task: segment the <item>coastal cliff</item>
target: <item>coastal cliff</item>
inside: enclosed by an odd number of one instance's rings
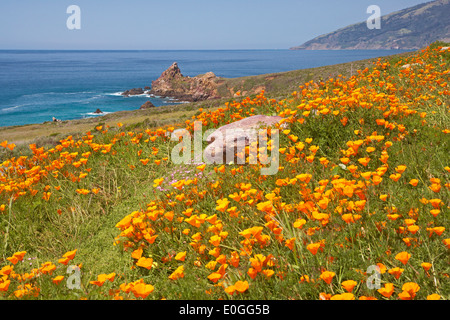
[[[295,50],[344,50],[367,49],[371,50],[378,49],[395,49],[414,50],[422,48],[438,40],[446,42],[450,41],[450,0],[438,0],[421,4],[382,16],[380,29],[368,29],[366,21],[348,26],[327,34],[321,35],[298,46],[289,48]]]

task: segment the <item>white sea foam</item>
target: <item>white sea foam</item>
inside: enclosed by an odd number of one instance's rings
[[[120,92],[108,93],[106,93],[106,95],[113,96],[122,96],[122,92],[123,93],[121,90]]]
[[[129,98],[136,97],[150,97],[161,98],[158,96],[156,96],[153,94],[146,93],[133,95],[126,96],[122,95],[124,91],[119,91],[121,92],[107,93],[104,95],[113,96],[117,96]]]
[[[153,97],[155,96],[145,93],[141,94],[138,94],[126,96],[124,97],[131,97],[129,98],[136,97],[144,97],[142,96],[147,97]]]
[[[102,116],[110,113],[112,112],[107,112],[97,113],[91,112],[89,113],[85,113],[81,115],[86,116]]]
[[[15,106],[2,109],[0,109],[0,111],[5,112],[7,112],[15,110],[24,106],[25,105],[19,105]]]

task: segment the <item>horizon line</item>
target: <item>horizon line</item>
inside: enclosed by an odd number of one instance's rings
[[[268,48],[248,49],[244,48],[238,49],[1,49],[0,47],[0,51],[259,51],[263,50],[278,51],[283,51],[281,50],[290,51],[414,51],[415,49],[359,49],[306,49],[278,48]]]

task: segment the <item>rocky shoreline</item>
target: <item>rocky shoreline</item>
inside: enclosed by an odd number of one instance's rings
[[[191,77],[182,75],[182,73],[176,61],[171,66],[162,73],[160,77],[152,82],[150,87],[138,88],[134,88],[127,90],[122,93],[123,96],[127,96],[146,94],[166,98],[172,98],[181,101],[194,102],[220,98],[217,88],[226,80],[216,76],[213,72],[208,72],[204,74]]]

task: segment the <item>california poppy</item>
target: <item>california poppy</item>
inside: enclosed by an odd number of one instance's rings
[[[381,288],[377,290],[380,294],[387,298],[390,298],[394,291],[394,285],[391,283],[386,283],[384,286],[384,288]]]
[[[395,257],[395,259],[400,261],[401,262],[405,265],[406,265],[411,256],[411,254],[408,254],[410,253],[403,251],[405,252],[402,252],[398,253]]]
[[[331,271],[325,271],[321,273],[320,278],[328,284],[330,284],[332,280],[335,275],[335,273]]]
[[[249,283],[246,281],[242,281],[238,280],[234,285],[234,287],[238,292],[242,293],[249,289]]]
[[[341,283],[341,284],[344,289],[348,292],[352,292],[353,288],[357,285],[357,282],[353,280],[348,280]]]
[[[152,258],[148,258],[142,257],[136,262],[136,265],[147,269],[150,270],[152,267],[153,263],[153,259]]]

